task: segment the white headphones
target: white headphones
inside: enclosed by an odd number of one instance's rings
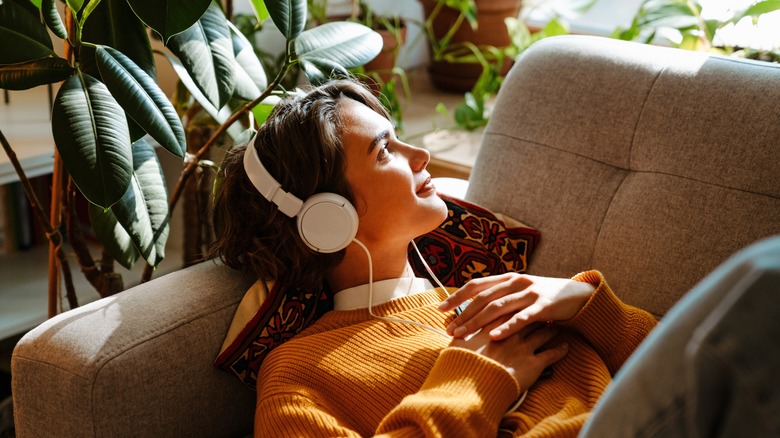
[[[340,195],[332,193],[319,193],[308,198],[305,202],[282,189],[280,183],[274,179],[261,162],[254,146],[257,133],[249,142],[246,148],[243,161],[245,172],[254,186],[263,197],[277,205],[280,211],[290,217],[297,217],[297,229],[304,243],[313,250],[323,253],[334,253],[344,248],[354,240],[358,227],[358,216],[356,210],[348,200]]]

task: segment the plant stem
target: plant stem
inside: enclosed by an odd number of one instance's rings
[[[690,0],[686,0],[687,5],[696,18],[697,22],[700,32],[699,40],[703,45],[704,51],[709,51],[712,47],[711,41],[708,34],[706,24],[703,19],[698,9],[694,3]]]
[[[228,21],[232,21],[233,17],[233,0],[226,0],[225,5],[225,17],[226,17]]]
[[[169,216],[171,215],[177,204],[183,192],[187,180],[197,167],[201,158],[220,136],[226,132],[227,128],[257,105],[267,98],[281,82],[296,61],[291,59],[288,55],[288,60],[271,83],[266,88],[261,95],[235,112],[223,123],[197,152],[190,158],[186,161],[185,166],[180,175],[172,195],[169,200]],[[148,263],[147,264],[142,275],[141,283],[150,280],[154,267]]]
[[[69,268],[65,271],[68,264],[62,246],[62,238],[58,229],[52,228],[50,221],[42,207],[16,155],[0,129],[0,142],[15,170],[29,202],[31,208],[38,218],[44,228],[46,235],[55,251],[60,264],[63,268],[63,274],[66,278],[71,278]],[[70,283],[66,282],[66,288],[68,300],[71,308],[79,307],[71,279]],[[50,301],[49,312],[49,316],[55,316],[52,314],[52,304],[54,304],[54,314],[56,314],[56,294],[54,301]]]
[[[85,277],[98,293],[102,297],[109,296],[122,290],[112,290],[111,286],[117,282],[109,281],[109,277],[119,276],[121,285],[121,276],[113,272],[113,258],[110,263],[106,259],[106,254],[103,255],[103,262],[109,269],[105,272],[97,267],[86,242],[83,232],[80,225],[76,206],[76,188],[72,178],[69,176],[66,193],[67,197],[66,207],[68,220],[66,221],[69,240],[76,255],[78,263]]]

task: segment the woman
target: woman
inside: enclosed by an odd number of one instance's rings
[[[413,278],[406,254],[410,240],[437,227],[446,216],[446,206],[438,196],[426,170],[430,153],[397,140],[388,116],[375,97],[354,82],[335,81],[279,105],[247,147],[235,147],[225,159],[216,212],[224,230],[215,248],[227,264],[292,286],[309,287],[327,282],[334,294],[334,309],[267,357],[258,378],[255,436],[493,436],[497,434],[539,436],[575,436],[616,370],[656,323],[650,314],[620,303],[597,271],[583,273],[570,280],[507,274],[473,281],[459,290],[446,290]],[[355,209],[356,227],[344,240],[345,247],[323,255],[299,229],[306,207],[309,198],[324,192],[344,197]],[[471,304],[457,318],[452,309],[471,298]],[[539,380],[543,370],[552,366],[552,374]],[[265,170],[274,183],[269,191]]]

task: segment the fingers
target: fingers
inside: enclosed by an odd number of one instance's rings
[[[475,295],[472,301],[462,314],[455,319],[447,329],[449,334],[456,337],[466,336],[484,327],[489,323],[504,315],[512,315],[524,309],[535,302],[538,297],[531,291],[526,289],[531,283],[522,276],[515,274],[511,276],[498,276],[501,282],[479,282],[476,286],[462,288],[469,294],[473,294],[477,290],[484,288]],[[523,320],[519,319],[513,324],[514,328]]]
[[[512,319],[513,314],[521,310],[529,304],[533,302],[532,298],[526,297],[522,298],[518,297],[505,297],[496,298],[486,304],[475,303],[471,305],[457,318],[452,322],[448,328],[448,332],[455,337],[465,336],[482,328],[492,331],[499,326],[492,324],[490,328],[486,327],[492,322],[501,317],[506,317],[501,322],[505,324]]]
[[[505,280],[506,274],[502,275],[492,276],[475,279],[472,280],[441,302],[439,310],[443,312],[449,311],[457,307],[464,302],[472,298],[482,291],[491,287]]]
[[[541,306],[534,304],[532,304],[518,312],[501,324],[490,330],[489,334],[490,340],[498,341],[520,332],[520,330],[527,326],[531,323],[540,320],[538,317]]]
[[[537,360],[536,365],[542,370],[559,361],[565,357],[569,350],[569,346],[566,342],[553,346],[547,345],[560,333],[560,328],[556,326],[546,326],[543,328],[538,328],[542,323],[536,323],[528,327],[536,328],[529,332],[527,327],[517,335],[523,337],[528,347],[532,349]]]
[[[559,361],[565,357],[569,351],[569,347],[568,343],[564,343],[544,350],[536,354],[536,358],[543,364],[542,367],[545,368]]]

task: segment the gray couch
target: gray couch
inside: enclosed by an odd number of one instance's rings
[[[590,268],[601,269],[622,299],[660,316],[699,280],[734,252],[764,237],[780,233],[780,66],[590,37],[559,37],[543,40],[522,55],[510,73],[500,93],[466,192],[469,200],[521,220],[541,230],[542,240],[530,263],[530,273],[566,277]],[[13,351],[12,368],[15,417],[18,437],[49,436],[240,436],[251,432],[255,394],[212,365],[237,304],[252,281],[214,262],[206,262],[55,317],[27,334]]]

